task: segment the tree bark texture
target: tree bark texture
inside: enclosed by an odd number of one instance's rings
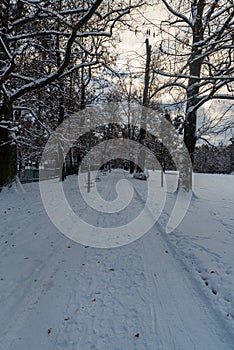
[[[0,110],[0,192],[3,187],[8,185],[13,182],[17,174],[17,151],[16,144],[14,144],[11,133],[12,119],[13,119],[12,114],[12,108],[11,103],[4,102],[2,107]]]

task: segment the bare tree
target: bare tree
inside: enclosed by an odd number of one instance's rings
[[[162,20],[159,27],[160,41],[158,44],[158,50],[161,54],[161,64],[163,64],[161,69],[154,68],[161,83],[159,88],[153,93],[154,96],[162,92],[170,94],[173,99],[175,104],[183,105],[185,114],[183,127],[184,129],[184,140],[190,155],[192,162],[193,162],[195,147],[198,136],[197,131],[197,119],[199,109],[211,100],[233,100],[233,85],[234,79],[233,75],[234,69],[233,59],[234,37],[233,27],[234,21],[234,13],[233,0],[207,0],[175,1],[161,0],[164,6],[168,17]]]
[[[1,165],[0,182],[0,188],[14,179],[16,172],[16,153],[13,134],[13,109],[15,104],[27,94],[40,89],[68,76],[77,70],[85,70],[91,67],[102,64],[105,60],[102,50],[98,49],[97,42],[102,38],[110,38],[117,23],[123,22],[123,17],[127,15],[133,7],[138,6],[142,1],[118,1],[114,3],[107,0],[98,0],[64,1],[54,2],[47,0],[13,0],[2,0],[0,7],[0,147],[0,161]],[[61,106],[63,105],[62,96],[60,96]]]

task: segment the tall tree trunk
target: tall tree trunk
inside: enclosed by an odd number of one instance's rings
[[[148,106],[149,102],[149,88],[150,72],[151,52],[151,46],[149,43],[148,37],[145,41],[146,47],[146,53],[145,74],[145,78],[144,85],[143,98],[142,102],[143,108],[141,118],[141,126],[138,141],[143,144],[146,136],[147,121],[146,120],[146,112],[144,108]],[[142,149],[139,154],[138,159],[137,171],[140,172],[144,171],[145,165],[145,151]]]
[[[187,97],[186,114],[184,130],[184,142],[187,148],[190,158],[193,167],[194,159],[194,153],[197,139],[196,134],[197,114],[197,110],[196,105],[197,105],[200,88],[200,82],[201,70],[203,59],[201,55],[202,53],[202,44],[204,35],[203,22],[203,13],[205,5],[204,0],[200,0],[192,2],[192,13],[194,17],[193,34],[192,51],[189,62],[189,69],[190,77],[188,82],[187,91]],[[187,156],[185,153],[181,155],[181,164],[180,179],[183,184],[183,188],[187,191],[192,190],[192,167],[188,166],[189,159],[188,161]]]
[[[200,79],[201,73],[201,68],[203,60],[201,56],[202,52],[202,44],[204,33],[202,19],[203,21],[203,13],[205,5],[204,0],[199,0],[198,2],[194,3],[196,7],[196,12],[194,8],[196,16],[193,28],[193,38],[192,51],[189,63],[190,77],[187,88],[187,95],[186,118],[184,132],[184,141],[189,153],[193,165],[194,159],[194,154],[197,137],[196,137],[197,111],[195,107],[198,101]]]
[[[64,154],[62,145],[62,140],[59,140],[58,149],[58,161],[60,170],[59,173],[59,181],[64,181],[66,177],[66,170],[65,157],[66,155]],[[58,126],[62,124],[64,120],[65,113],[64,102],[64,85],[63,80],[59,80],[59,95],[58,97],[59,105]],[[60,41],[60,39],[58,35],[56,38],[56,49],[57,55],[56,59],[57,67],[58,69],[61,64]],[[62,2],[63,1],[59,0],[58,4],[58,8],[61,12],[62,6]],[[60,28],[60,23],[58,19],[57,25],[57,29],[59,32]]]
[[[11,184],[14,180],[16,176],[17,172],[17,153],[16,144],[13,143],[12,135],[10,130],[12,125],[13,115],[12,105],[9,101],[4,101],[2,106],[0,110],[0,192],[4,185],[5,186]]]
[[[192,111],[192,112],[187,111],[187,115],[186,122],[184,130],[184,141],[189,153],[192,164],[194,163],[194,153],[197,139],[196,136],[196,129],[197,113],[196,111]]]
[[[13,113],[12,104],[8,98],[4,94],[2,89],[2,85],[0,85],[0,192],[2,187],[8,185],[13,182],[16,176],[17,172],[17,155],[16,146],[13,142],[12,134],[11,129],[13,118]],[[8,24],[10,13],[9,14],[10,4],[10,0],[2,0],[2,7],[0,13],[0,21],[2,29],[1,32],[0,53],[0,74],[3,74],[6,67],[6,63],[9,58],[7,53],[9,49],[9,46],[6,37],[8,30]]]

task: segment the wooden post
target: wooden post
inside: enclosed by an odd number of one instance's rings
[[[164,185],[163,178],[163,168],[161,168],[161,187],[165,186]]]

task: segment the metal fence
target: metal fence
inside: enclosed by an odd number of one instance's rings
[[[38,168],[31,168],[27,167],[29,168],[22,168],[22,169],[18,171],[18,176],[21,183],[25,183],[38,182],[39,180],[39,175],[41,180],[43,180],[55,178],[59,176],[60,169],[58,168],[51,169],[49,168],[40,169]],[[78,166],[67,166],[66,169],[66,175],[69,175],[78,174]]]
[[[40,172],[40,177],[42,180],[45,179],[58,177],[59,173],[59,169],[39,169],[41,170],[34,168],[28,168],[24,169],[24,168],[18,171],[18,176],[21,183],[39,182],[39,170]]]

